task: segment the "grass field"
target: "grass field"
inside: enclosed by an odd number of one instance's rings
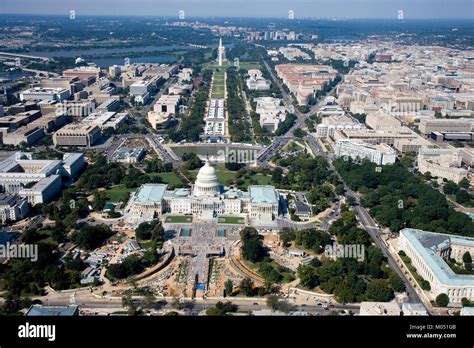
[[[284,146],[283,151],[287,151],[290,152],[303,150],[305,148],[293,141],[291,141],[286,145]]]
[[[212,98],[224,98],[225,96],[225,70],[223,69],[218,69],[220,70],[215,70],[214,73],[213,83],[211,95]]]
[[[108,199],[112,202],[122,202],[127,200],[127,198],[131,192],[135,191],[135,189],[131,188],[126,188],[126,187],[122,185],[112,186],[111,188],[104,191]]]
[[[216,70],[217,68],[224,69],[235,66],[233,61],[227,61],[223,62],[223,66],[219,67],[216,62],[212,61],[201,65],[202,69],[205,69]],[[255,69],[261,69],[261,66],[259,62],[248,62],[244,61],[244,62],[240,61],[239,64],[239,68],[244,70]]]
[[[191,216],[167,216],[165,220],[166,223],[189,223],[193,221],[193,217]]]
[[[247,190],[249,185],[270,185],[272,184],[272,180],[270,176],[268,176],[258,173],[256,173],[245,179],[243,184],[239,185],[239,189]]]
[[[223,217],[218,217],[218,223],[229,224],[243,224],[245,223],[245,219],[241,217],[227,216],[221,216]]]
[[[179,175],[174,172],[171,172],[167,173],[160,173],[152,174],[152,176],[156,176],[161,178],[165,184],[169,185],[168,189],[179,187],[186,186],[182,179]]]

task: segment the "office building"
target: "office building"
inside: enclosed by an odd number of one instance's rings
[[[361,160],[366,159],[378,165],[384,165],[391,164],[395,163],[397,156],[396,151],[386,144],[372,145],[361,142],[357,142],[349,140],[339,140],[336,142],[336,146],[335,153],[336,157],[347,157],[357,161]]]
[[[112,161],[129,164],[137,163],[143,159],[145,155],[145,149],[141,147],[138,148],[134,148],[122,147],[115,152],[112,157]]]
[[[447,149],[425,148],[420,148],[417,160],[418,170],[424,174],[429,172],[431,176],[446,179],[458,183],[469,175],[469,171],[461,167],[463,157],[460,149]]]
[[[246,81],[246,84],[249,90],[269,90],[271,85],[270,82],[263,78],[262,73],[260,70],[256,69],[249,69],[248,72],[249,77]]]
[[[429,292],[432,300],[442,293],[447,294],[451,303],[460,303],[463,297],[474,302],[474,278],[472,275],[455,273],[448,264],[446,260],[451,259],[461,262],[465,251],[474,256],[474,238],[437,233],[407,228],[400,230],[398,241],[398,249],[403,251],[411,259],[411,264],[422,278],[429,282],[431,290]]]
[[[334,134],[334,138],[336,141],[341,139],[360,140],[367,143],[376,144],[384,143],[390,145],[394,144],[395,140],[400,139],[415,139],[420,136],[414,132],[410,129],[406,127],[402,127],[389,131],[377,131],[365,129],[348,129],[336,130]]]
[[[121,125],[125,123],[129,116],[128,113],[104,112],[95,112],[84,118],[81,122],[82,125],[96,125],[102,130],[109,128],[116,129],[120,127]]]
[[[84,86],[89,86],[93,84],[100,79],[100,68],[91,66],[82,66],[69,69],[63,71],[63,77],[77,77],[86,85]]]
[[[321,123],[317,125],[316,130],[316,135],[319,137],[334,137],[335,131],[338,130],[353,130],[364,129],[365,127],[364,125],[359,123],[353,119],[349,117],[342,115],[337,115],[327,116],[322,119]]]
[[[70,98],[71,94],[69,90],[60,88],[51,88],[35,87],[30,89],[24,90],[20,93],[20,100],[23,101],[31,99],[38,100],[48,100],[61,102]]]
[[[147,119],[148,121],[154,129],[165,128],[167,125],[171,117],[175,115],[178,111],[178,107],[181,99],[181,95],[162,95],[154,105],[153,107],[153,111],[149,111],[147,115]]]
[[[317,92],[323,89],[325,85],[334,80],[337,76],[337,72],[329,66],[323,65],[312,65],[290,64],[280,64],[275,67],[278,77],[282,79],[283,83],[287,86],[291,93],[296,97],[297,101],[300,105],[305,105],[308,103],[308,99],[315,96]]]
[[[77,153],[65,153],[62,160],[41,160],[35,159],[31,153],[17,152],[0,162],[0,187],[3,192],[19,195],[28,199],[31,204],[45,203],[61,191],[62,181],[70,181],[74,180],[85,166],[83,154]],[[25,188],[32,184],[32,188]]]
[[[417,137],[417,138],[408,139],[404,138],[395,139],[394,142],[393,147],[403,154],[406,153],[418,153],[422,147],[429,148],[433,148],[437,146],[433,144],[429,141],[421,137]]]
[[[153,90],[153,86],[152,81],[148,80],[138,80],[133,83],[129,86],[129,90],[131,95],[143,95],[149,93]]]
[[[365,124],[372,129],[378,131],[390,131],[401,127],[401,122],[392,116],[375,113],[373,113],[366,116]]]
[[[116,99],[109,99],[99,105],[96,110],[98,112],[112,112],[117,110],[120,106],[120,100]]]
[[[253,99],[256,103],[256,113],[260,115],[259,123],[262,128],[270,131],[271,132],[275,132],[278,128],[281,123],[285,121],[286,117],[286,108],[282,104],[281,100],[277,98],[267,97],[261,97]]]
[[[44,136],[44,131],[43,127],[40,127],[36,125],[31,124],[24,127],[18,129],[10,133],[4,134],[2,140],[3,144],[13,145],[17,146],[18,145],[25,144],[28,146],[35,144],[38,141]]]
[[[95,144],[96,141],[100,139],[101,133],[99,126],[92,124],[70,124],[57,131],[53,135],[53,141],[56,146],[72,146],[89,147]]]
[[[27,200],[16,195],[6,194],[0,194],[0,219],[1,223],[5,223],[9,221],[15,221],[23,219],[27,217],[29,213],[29,208]]]
[[[420,132],[425,135],[429,135],[433,132],[471,132],[473,123],[474,122],[470,121],[459,119],[422,119],[418,127]]]

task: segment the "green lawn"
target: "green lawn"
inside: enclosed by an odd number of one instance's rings
[[[126,200],[128,196],[131,192],[135,191],[135,189],[131,188],[127,188],[123,185],[112,186],[111,188],[104,191],[108,199],[112,202],[122,202]]]
[[[243,224],[245,223],[245,219],[241,217],[229,216],[220,216],[222,217],[218,217],[218,223],[233,224]]]
[[[305,148],[293,141],[290,141],[283,149],[283,151],[293,152],[294,151],[299,151],[304,149]]]
[[[218,67],[217,62],[211,61],[213,62],[208,62],[204,64],[201,65],[202,69],[205,69],[216,70],[217,68],[224,69],[235,66],[233,61],[227,61],[223,62],[223,67]],[[261,69],[261,66],[259,62],[254,62],[240,61],[239,64],[240,69],[246,70],[253,69]]]
[[[186,186],[182,179],[179,175],[174,172],[170,172],[168,173],[161,173],[151,174],[151,176],[155,176],[160,177],[165,184],[169,185],[170,190],[171,189],[173,188]]]
[[[165,222],[168,223],[189,223],[193,221],[193,217],[191,216],[167,216]]]
[[[214,76],[211,95],[212,98],[224,98],[225,96],[225,70],[223,69],[218,70],[220,71],[214,71]]]
[[[239,189],[240,188],[244,190],[247,190],[249,185],[272,185],[272,178],[269,176],[258,173],[256,173],[245,179],[243,184],[239,185]]]

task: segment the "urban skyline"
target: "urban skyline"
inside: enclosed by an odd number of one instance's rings
[[[474,19],[474,6],[471,0],[456,0],[448,2],[440,0],[319,0],[312,1],[304,0],[289,1],[285,0],[274,1],[268,0],[249,1],[245,0],[156,0],[139,0],[131,2],[124,0],[106,0],[99,3],[88,0],[75,1],[72,5],[65,2],[58,3],[53,0],[46,0],[39,3],[33,0],[4,0],[0,6],[0,13],[25,14],[51,14],[60,15],[75,9],[78,15],[125,16],[177,16],[179,11],[184,11],[186,17],[217,17],[288,18],[291,10],[295,18],[345,18],[368,19],[397,19],[401,10],[405,19]]]

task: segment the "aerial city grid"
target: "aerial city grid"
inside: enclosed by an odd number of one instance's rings
[[[306,18],[288,6],[276,17],[194,13],[184,5],[173,14],[136,16],[84,13],[72,7],[60,12],[25,12],[7,5],[0,19],[0,314],[32,316],[213,316],[236,315],[275,316],[474,316],[474,177],[470,166],[474,163],[474,47],[472,19],[412,19],[409,12],[398,8],[382,18]]]

